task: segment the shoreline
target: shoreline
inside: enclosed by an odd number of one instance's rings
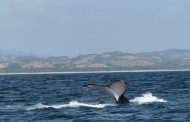
[[[132,72],[136,73],[140,72],[138,73],[145,72],[186,72],[190,71],[190,69],[177,69],[169,70],[171,69],[167,69],[163,70],[124,70],[108,71],[78,71],[74,72],[76,71],[62,72],[41,72],[31,73],[33,72],[29,73],[25,72],[17,73],[0,73],[0,76],[5,75],[41,75],[45,74],[43,75],[52,74],[90,74],[105,73],[132,73]]]

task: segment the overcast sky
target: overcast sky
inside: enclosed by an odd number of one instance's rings
[[[176,48],[181,49],[190,49],[190,0],[0,0],[0,50],[14,50],[32,53],[42,55],[54,55],[58,56],[62,55],[71,56],[75,56],[81,54],[96,53],[100,53],[108,51],[139,52]]]

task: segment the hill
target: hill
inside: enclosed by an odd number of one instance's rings
[[[169,50],[157,51],[152,52],[132,53],[126,53],[117,51],[111,52],[107,52],[100,54],[94,54],[80,55],[74,58],[70,58],[66,56],[54,57],[53,56],[47,57],[43,57],[32,55],[24,55],[5,53],[1,53],[0,51],[0,72],[3,73],[26,72],[53,72],[76,71],[99,71],[122,70],[145,70],[152,69],[150,70],[163,69],[190,69],[190,50],[170,49]]]

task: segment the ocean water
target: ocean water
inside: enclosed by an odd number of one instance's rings
[[[0,122],[68,122],[93,122],[100,121],[104,122],[108,121],[119,122],[124,122],[128,121],[135,122],[190,122],[190,72],[136,72],[131,73],[103,73],[69,74],[49,74],[5,75],[0,75]],[[88,83],[105,84],[109,84],[118,79],[126,80],[128,84],[128,89],[125,95],[130,101],[130,105],[117,105],[111,97],[104,93],[85,88],[81,85]]]

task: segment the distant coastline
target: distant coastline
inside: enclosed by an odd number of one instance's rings
[[[25,56],[11,55],[0,53],[0,73],[3,74],[51,74],[58,74],[62,73],[66,74],[77,73],[96,73],[129,72],[144,72],[167,71],[189,71],[190,67],[190,50],[178,49],[168,49],[168,50],[149,52],[134,53],[120,52],[119,51],[107,52],[100,54],[92,54],[80,55],[76,57],[72,58],[65,56],[56,57],[52,56],[48,57],[40,57],[31,55]]]
[[[3,75],[39,75],[37,74],[42,75],[44,74],[44,75],[48,74],[46,75],[51,74],[89,74],[104,73],[126,73],[135,72],[133,73],[137,72],[135,73],[142,72],[189,72],[190,70],[190,69],[172,69],[174,70],[170,69],[163,69],[159,70],[155,69],[157,70],[125,70],[121,71],[123,70],[119,71],[120,70],[116,71],[79,71],[73,72],[75,71],[71,72],[73,71],[69,72],[36,72],[32,73],[31,71],[31,73],[29,72],[13,73],[0,73],[1,77]]]

